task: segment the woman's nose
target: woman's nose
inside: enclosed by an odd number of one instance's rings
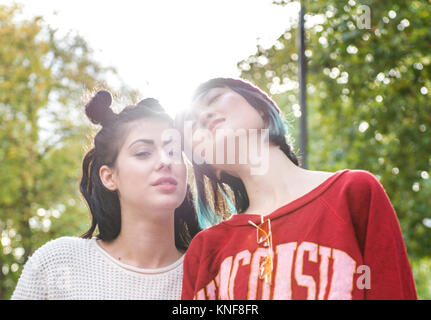
[[[203,112],[202,112],[200,116],[200,123],[203,128],[205,128],[209,125],[208,124],[215,115],[215,112],[211,110],[207,110]]]
[[[166,151],[162,150],[160,153],[158,168],[158,170],[160,170],[164,168],[171,168],[173,161],[172,157]]]

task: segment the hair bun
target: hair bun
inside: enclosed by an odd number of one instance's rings
[[[112,97],[111,93],[105,90],[97,92],[95,96],[89,101],[85,107],[86,114],[93,124],[100,124],[104,126],[108,124],[115,119],[116,114],[111,110],[110,106],[112,102]]]
[[[137,107],[146,107],[155,111],[161,112],[165,112],[163,108],[157,99],[153,98],[147,98],[142,100],[137,103]]]

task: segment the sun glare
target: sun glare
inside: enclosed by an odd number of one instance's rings
[[[283,7],[274,5],[271,0],[221,0],[217,1],[201,0],[178,1],[174,0],[158,1],[138,1],[130,0],[116,1],[56,0],[35,1],[31,0],[18,0],[23,6],[25,16],[40,15],[48,23],[63,33],[73,30],[80,33],[93,49],[96,60],[105,65],[115,67],[124,83],[132,88],[137,89],[146,97],[151,96],[157,98],[171,115],[188,106],[193,91],[198,84],[213,77],[221,76],[238,77],[239,73],[237,63],[255,52],[257,43],[263,46],[273,44],[289,25],[297,12],[297,7]],[[9,4],[16,1],[0,0],[0,3]]]

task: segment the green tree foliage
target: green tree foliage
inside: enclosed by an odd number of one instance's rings
[[[115,69],[102,67],[93,60],[91,50],[81,36],[70,34],[60,36],[57,31],[46,25],[40,17],[29,19],[20,19],[20,6],[0,6],[0,191],[0,299],[9,298],[15,286],[23,265],[27,259],[36,249],[47,241],[63,235],[72,235],[79,236],[89,227],[89,212],[79,194],[79,183],[82,157],[91,142],[88,138],[94,131],[84,119],[83,104],[81,100],[84,90],[102,86],[103,80],[109,75],[116,76]],[[130,91],[130,98],[137,93]]]
[[[369,170],[379,178],[391,199],[399,218],[410,258],[415,260],[413,265],[421,297],[431,298],[429,274],[422,271],[428,265],[431,245],[431,212],[430,208],[431,188],[430,170],[431,164],[431,54],[429,45],[431,41],[431,3],[427,0],[405,1],[401,0],[381,1],[358,0],[342,1],[304,0],[306,8],[307,84],[309,142],[308,147],[308,165],[310,169],[334,171],[345,168]],[[297,20],[278,39],[271,48],[257,47],[256,53],[238,64],[243,76],[270,92],[291,119],[298,120],[300,113],[298,102],[298,81]],[[292,135],[298,137],[298,121],[292,121]],[[275,1],[279,5],[294,5],[294,1]]]

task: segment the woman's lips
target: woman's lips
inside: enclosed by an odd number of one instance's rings
[[[170,177],[163,177],[161,178],[160,178],[154,183],[151,185],[153,186],[160,190],[165,191],[173,191],[175,190],[177,186],[177,182],[174,178]]]

